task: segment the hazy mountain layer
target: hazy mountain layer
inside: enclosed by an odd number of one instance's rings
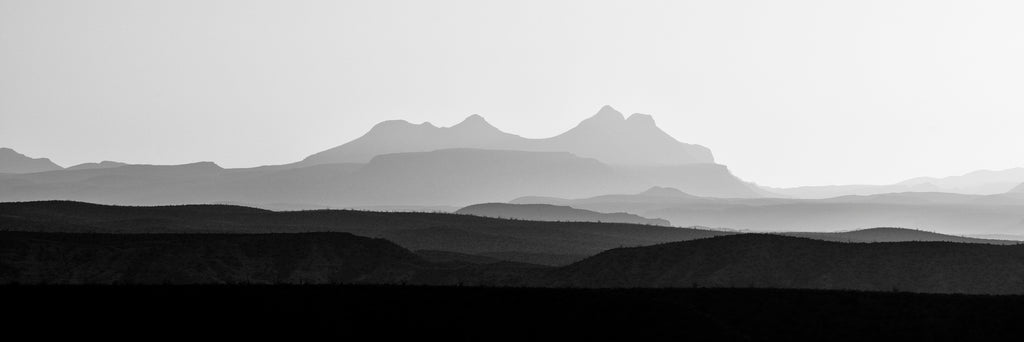
[[[678,226],[703,226],[767,232],[786,231],[808,231],[823,232],[851,230],[878,227],[904,227],[951,234],[1011,234],[1024,230],[1024,196],[1006,195],[981,196],[938,193],[908,193],[867,196],[850,196],[818,200],[776,199],[737,199],[703,198],[684,194],[668,195],[653,195],[649,193],[610,195],[570,200],[561,198],[523,197],[511,202],[521,204],[554,204],[601,212],[626,212],[648,217],[663,218]]]
[[[405,121],[385,121],[375,126],[362,137],[337,147],[309,156],[297,165],[306,165],[340,163],[366,163],[376,155],[407,152],[423,152],[442,149],[463,148],[558,152],[569,152],[585,158],[594,158],[611,165],[668,165],[703,163],[715,163],[710,150],[702,146],[681,143],[658,128],[650,116],[641,114],[634,114],[627,119],[623,114],[606,105],[594,116],[581,122],[578,126],[560,135],[545,139],[529,139],[502,132],[477,115],[470,116],[463,122],[451,127],[436,127],[428,123],[412,124]]]
[[[376,157],[366,164],[328,164],[294,168],[266,167],[247,169],[224,169],[210,162],[170,166],[142,165],[72,169],[21,175],[0,175],[0,201],[18,201],[64,199],[113,204],[146,205],[198,203],[233,203],[278,208],[370,207],[418,206],[422,207],[461,206],[475,203],[503,201],[522,196],[539,194],[548,196],[577,197],[640,189],[660,183],[672,184],[694,192],[713,196],[734,197],[758,196],[749,186],[732,176],[726,168],[716,165],[702,164],[622,170],[610,167],[593,159],[581,158],[565,152],[540,152],[452,149],[427,152],[390,154]]]
[[[964,175],[939,178],[931,177],[920,177],[889,185],[847,185],[825,186],[809,186],[790,188],[766,188],[767,191],[786,197],[814,199],[819,199],[851,195],[872,195],[888,193],[915,192],[941,192],[980,195],[988,195],[1001,194],[1024,182],[1024,167],[1004,170],[982,170],[969,173]]]
[[[9,148],[0,148],[0,173],[20,174],[59,170],[63,168],[46,158],[32,158],[19,153]]]
[[[647,218],[627,213],[601,213],[587,210],[577,209],[567,206],[561,206],[545,204],[519,204],[497,203],[487,203],[468,206],[460,209],[455,213],[488,217],[540,221],[583,222],[601,222],[626,223],[665,226],[671,225],[667,220]]]

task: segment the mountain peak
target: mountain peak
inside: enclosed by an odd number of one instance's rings
[[[624,121],[625,119],[624,115],[620,112],[609,105],[605,105],[593,116],[585,121],[597,120],[606,121],[604,120],[613,121]]]
[[[70,170],[100,169],[113,168],[128,165],[128,164],[120,162],[110,161],[102,161],[100,162],[87,163],[79,164],[66,169]]]
[[[414,124],[408,121],[404,120],[387,120],[379,123],[372,127],[371,131],[382,129],[391,129],[414,128],[420,127],[425,128],[437,128],[432,123],[428,122],[424,122],[420,124]]]
[[[702,146],[682,143],[657,127],[649,114],[631,114],[628,120],[621,112],[606,104],[594,115],[584,120],[568,131],[553,137],[538,139],[531,139],[504,132],[493,126],[480,115],[470,115],[456,125],[438,128],[428,123],[416,125],[403,120],[382,121],[364,135],[350,142],[310,156],[302,161],[302,165],[330,164],[348,162],[364,163],[381,154],[408,152],[422,152],[442,149],[463,148],[570,152],[579,156],[596,159],[609,164],[632,165],[673,165],[715,163],[710,151]]]
[[[454,128],[466,127],[475,128],[480,128],[495,129],[487,120],[478,114],[474,114],[467,117],[461,122],[451,127]]]
[[[655,121],[651,115],[638,113],[634,113],[625,120],[629,123],[640,126],[648,126],[655,127]]]

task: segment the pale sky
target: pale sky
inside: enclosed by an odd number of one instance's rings
[[[910,177],[956,175],[979,169],[1002,169],[1024,165],[1024,1],[823,1],[424,1],[170,1],[0,0],[0,144],[34,157],[47,157],[64,166],[102,160],[173,165],[209,159],[227,168],[286,163],[359,137],[377,122],[392,118],[448,126],[476,113],[508,132],[539,139],[565,131],[606,104],[628,113],[651,113],[661,127],[681,141],[705,145],[739,177],[764,185],[779,186],[896,182]]]

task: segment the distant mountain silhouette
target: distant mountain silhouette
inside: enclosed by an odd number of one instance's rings
[[[969,173],[964,175],[939,178],[931,177],[920,177],[889,185],[846,185],[824,186],[809,186],[789,188],[764,188],[768,191],[786,197],[813,199],[819,199],[843,196],[856,195],[867,196],[888,193],[917,192],[942,192],[975,195],[991,195],[1005,193],[1017,185],[1024,183],[1024,167],[1002,170],[982,170]]]
[[[552,285],[582,287],[733,287],[833,289],[880,291],[896,290],[917,292],[995,294],[1024,294],[1024,246],[1007,246],[937,242],[866,243],[840,243],[774,235],[744,234],[643,247],[614,249],[557,270],[551,279]]]
[[[471,204],[521,196],[532,193],[549,194],[594,194],[605,188],[626,188],[625,178],[615,173],[613,169],[593,159],[581,158],[565,152],[535,152],[465,149],[450,149],[428,152],[398,153],[378,156],[352,174],[352,183],[338,195],[345,196],[344,202],[359,204]]]
[[[702,146],[681,143],[658,128],[650,115],[634,114],[627,119],[619,112],[609,106],[605,106],[594,116],[581,122],[578,126],[560,135],[544,139],[529,139],[503,132],[492,126],[477,114],[452,127],[437,127],[427,123],[417,125],[402,121],[385,121],[375,126],[363,136],[346,144],[312,155],[297,164],[306,165],[341,163],[365,163],[377,155],[408,152],[424,152],[441,149],[462,148],[511,150],[552,152],[568,152],[586,158],[594,158],[612,165],[669,165],[703,163],[715,163],[710,150]]]
[[[129,164],[119,162],[109,161],[103,161],[96,163],[85,163],[69,167],[67,170],[77,170],[96,169],[113,168],[127,165]]]
[[[472,115],[457,125],[450,127],[437,127],[429,123],[414,124],[401,120],[384,121],[373,127],[368,133],[348,143],[310,156],[298,164],[303,165],[346,163],[366,163],[378,155],[409,152],[426,152],[435,150],[461,148],[490,149],[503,149],[525,139],[515,135],[505,133],[490,125],[485,119],[478,115]]]
[[[626,223],[665,226],[671,225],[668,221],[660,219],[651,219],[628,213],[601,213],[593,211],[571,208],[573,207],[542,204],[519,204],[497,203],[487,203],[468,206],[460,209],[455,213],[488,217],[520,219],[538,221],[587,222],[603,222]]]
[[[527,195],[578,197],[643,188],[660,183],[676,184],[700,194],[740,197],[757,196],[749,187],[734,177],[724,167],[711,164],[676,165],[663,174],[664,178],[650,177],[639,171],[613,168],[594,159],[582,158],[568,153],[465,149],[449,149],[436,151],[386,154],[375,157],[367,164],[327,164],[304,167],[263,167],[247,169],[224,169],[210,162],[174,166],[128,165],[105,168],[84,168],[23,175],[0,175],[0,201],[64,199],[113,204],[142,205],[205,203],[234,203],[273,208],[377,207],[382,208],[463,206],[476,203],[500,201]]]
[[[64,169],[46,158],[34,158],[28,157],[9,148],[0,148],[0,173],[20,174],[42,172]]]
[[[1009,191],[1009,193],[1024,193],[1024,183],[1021,183],[1021,184],[1014,188]]]
[[[202,182],[215,182],[226,171],[212,162],[201,162],[182,165],[128,165],[105,168],[88,168],[53,171],[33,174],[0,176],[0,200],[19,201],[60,199],[81,200],[109,203],[131,204],[215,202],[209,198],[203,198]]]

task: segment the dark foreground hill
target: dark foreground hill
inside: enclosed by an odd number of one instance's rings
[[[674,341],[697,340],[722,341],[953,341],[1010,340],[1024,332],[1024,296],[983,296],[794,290],[738,289],[555,289],[382,286],[6,286],[0,287],[0,321],[4,322],[4,336],[30,336],[38,340],[70,339],[135,340],[146,337],[235,340],[250,339],[296,340],[431,341]]]
[[[0,232],[0,283],[45,284],[221,284],[225,283],[490,285],[495,286],[572,287],[649,287],[780,288],[984,294],[1024,294],[1024,246],[1014,246],[934,242],[866,243],[839,243],[784,236],[751,234],[727,236],[644,247],[614,249],[573,264],[558,268],[488,259],[472,255],[440,251],[414,253],[385,240],[360,237],[343,233],[251,234],[89,234]]]
[[[0,283],[37,284],[400,284],[408,283],[449,285],[466,284],[474,285],[489,284],[517,285],[543,267],[505,262],[490,263],[484,268],[474,264],[448,261],[432,262],[386,240],[366,238],[344,233],[254,234],[88,234],[0,232]]]
[[[549,285],[584,287],[733,287],[833,289],[877,291],[899,290],[935,293],[1024,294],[1024,245],[1011,246],[938,242],[862,243],[841,243],[765,234],[744,234],[644,247],[615,249],[560,269]]]
[[[345,232],[363,236],[385,238],[411,250],[439,250],[471,254],[486,254],[512,260],[561,265],[616,247],[648,245],[722,235],[728,233],[706,230],[626,224],[563,222],[544,222],[500,219],[463,215],[435,213],[401,213],[337,210],[278,212],[229,205],[199,205],[148,207],[109,206],[67,201],[47,201],[43,202],[0,203],[0,230],[88,233],[264,233]]]
[[[791,236],[803,237],[820,240],[840,242],[907,242],[911,241],[924,242],[948,242],[1011,245],[1022,244],[1022,241],[1012,240],[988,239],[958,236],[913,229],[884,227],[880,228],[873,228],[844,232],[821,233],[813,232],[789,232],[780,234]]]

